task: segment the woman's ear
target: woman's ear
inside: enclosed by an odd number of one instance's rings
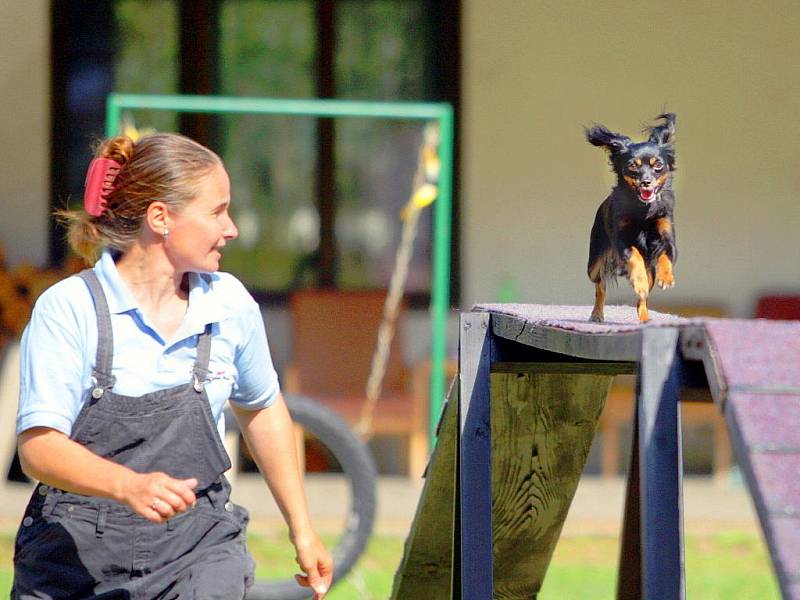
[[[153,233],[158,236],[162,236],[164,231],[169,229],[169,211],[166,204],[160,201],[154,201],[149,204],[146,211],[145,220],[146,227]]]

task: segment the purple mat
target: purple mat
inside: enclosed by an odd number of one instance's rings
[[[725,377],[728,389],[740,387],[791,387],[800,389],[800,322],[794,321],[743,320],[721,319],[708,319],[703,324],[712,342],[715,351],[718,367]]]
[[[625,306],[613,305],[604,307],[605,320],[602,324],[589,321],[592,306],[519,304],[477,304],[471,310],[504,314],[523,319],[531,325],[558,328],[581,333],[596,334],[607,334],[633,332],[646,327],[671,326],[679,326],[702,322],[702,319],[686,319],[674,315],[649,311],[651,320],[645,324],[639,323],[635,306]]]
[[[800,437],[797,430],[800,425],[800,398],[796,395],[783,395],[751,394],[734,392],[729,395],[727,402],[727,410],[732,412],[738,424],[742,440],[751,450],[766,451],[776,451],[795,448],[800,450]]]

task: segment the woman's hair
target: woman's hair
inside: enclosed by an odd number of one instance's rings
[[[214,152],[194,141],[179,134],[159,133],[146,136],[134,142],[126,136],[112,137],[100,143],[95,152],[95,157],[112,159],[120,164],[121,168],[114,180],[111,192],[106,197],[106,209],[96,218],[83,210],[59,210],[55,215],[68,225],[67,239],[72,249],[89,263],[93,263],[105,247],[124,253],[141,234],[147,207],[155,200],[163,202],[173,211],[179,211],[197,196],[199,183],[215,166],[223,164]]]

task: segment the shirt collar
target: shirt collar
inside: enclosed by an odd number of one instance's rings
[[[195,273],[189,273],[189,302],[187,312],[181,325],[176,333],[176,338],[181,339],[204,331],[206,324],[219,322],[225,318],[224,303],[214,298],[214,289],[211,283],[213,276]],[[102,283],[111,314],[119,314],[135,310],[141,312],[135,299],[118,272],[111,250],[105,249],[94,267],[95,272]]]
[[[215,298],[215,291],[211,283],[214,276],[190,272],[188,277],[189,287],[189,302],[186,316],[181,330],[188,326],[192,333],[201,333],[205,328],[206,324],[220,322],[225,318],[225,305],[220,298]]]
[[[129,289],[120,276],[115,263],[111,249],[104,249],[100,258],[94,266],[95,273],[103,286],[110,312],[113,314],[118,314],[134,310],[138,308],[136,301]]]

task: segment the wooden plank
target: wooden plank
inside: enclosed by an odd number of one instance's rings
[[[610,375],[635,374],[637,370],[636,363],[622,362],[589,361],[585,362],[491,362],[491,373],[526,373],[577,374]]]
[[[525,600],[535,597],[540,588],[582,473],[612,379],[611,375],[559,373],[536,374],[527,369],[520,373],[496,373],[491,376],[492,469],[494,582],[494,598],[500,600]]]
[[[492,313],[493,334],[534,347],[571,356],[596,360],[635,362],[638,358],[641,336],[640,331],[636,331],[605,334],[591,334],[531,324],[519,317],[508,315]]]
[[[459,398],[458,397],[459,385],[452,385],[440,421],[436,445],[428,465],[425,481],[415,515],[405,544],[403,557],[394,578],[391,600],[405,600],[411,598],[429,598],[433,600],[444,600],[452,597],[453,562],[453,542],[455,511],[456,475],[456,448]]]
[[[461,313],[460,328],[459,363],[460,367],[458,462],[459,469],[458,490],[460,517],[460,537],[457,554],[461,558],[458,564],[462,600],[485,600],[493,597],[492,526],[490,387],[490,366],[492,358],[490,324],[490,314],[483,312]]]
[[[677,354],[678,330],[671,328],[650,328],[642,332],[641,358],[637,389],[639,441],[641,515],[643,596],[651,600],[685,598],[684,552],[682,510],[682,464],[680,436],[679,392],[681,381],[681,364]]]

